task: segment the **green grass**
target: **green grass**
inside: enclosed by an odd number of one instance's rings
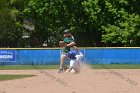
[[[90,68],[97,69],[140,69],[140,64],[104,64],[106,65],[102,64],[96,65],[98,64],[94,65],[89,65],[92,67]]]
[[[0,66],[0,70],[23,70],[36,69],[58,69],[59,67],[59,65],[13,65],[9,66]]]
[[[29,65],[14,65],[10,66],[0,66],[0,70],[22,70],[37,69],[59,69],[59,65],[33,65],[35,66]],[[140,64],[104,64],[106,65],[100,64],[92,64],[94,65],[89,65],[91,68],[96,69],[140,69]]]
[[[0,75],[0,81],[10,80],[23,78],[37,76],[35,75],[4,75],[6,74],[2,75],[4,74]]]

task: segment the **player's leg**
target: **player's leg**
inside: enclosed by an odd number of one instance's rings
[[[63,69],[64,63],[66,59],[66,55],[62,53],[61,55],[60,62],[60,68],[58,73],[62,73],[63,71]]]
[[[73,59],[72,61],[71,59],[69,68],[66,72],[68,73],[72,71],[73,67],[75,61]]]
[[[73,69],[75,73],[80,73],[80,62],[78,61],[77,60],[73,66]]]
[[[60,69],[63,69],[63,66],[66,59],[66,55],[62,54],[60,60]]]

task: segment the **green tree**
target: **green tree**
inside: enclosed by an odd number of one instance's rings
[[[109,46],[113,45],[118,46],[139,46],[139,43],[137,41],[139,38],[139,28],[140,18],[139,14],[138,14],[134,12],[133,11],[134,7],[130,7],[130,2],[129,4],[128,0],[124,0],[114,1],[106,0],[105,3],[106,7],[105,7],[107,11],[106,13],[110,13],[108,15],[110,14],[109,18],[107,18],[110,22],[107,24],[102,26],[102,28],[104,31],[102,37],[102,41],[107,44],[109,44]]]
[[[139,27],[140,19],[139,14],[138,5],[137,5],[139,1],[137,0],[101,0],[88,0],[82,3],[85,7],[86,13],[89,14],[90,18],[94,25],[91,26],[93,26],[99,31],[99,35],[101,35],[101,40],[105,45],[106,46],[139,46]],[[137,9],[137,11],[134,10]],[[135,6],[136,5],[138,6]]]
[[[54,47],[58,46],[58,42],[63,39],[63,31],[66,29],[70,29],[71,33],[74,35],[77,46],[140,46],[139,39],[140,41],[140,6],[139,8],[140,0],[75,0],[20,0],[0,0],[0,25],[1,23],[0,32],[0,40],[1,42],[0,47],[18,47],[18,43],[21,47],[25,47],[26,44],[31,45],[31,47],[40,47],[44,41],[47,41],[49,47]],[[22,36],[28,33],[30,37],[29,40],[23,39]]]
[[[14,10],[11,6],[11,4],[10,0],[0,0],[0,26],[1,24],[0,29],[0,43],[1,41],[0,47],[16,47],[18,42],[19,34],[17,28],[16,30],[16,26],[15,21],[16,21],[15,17],[18,12]]]

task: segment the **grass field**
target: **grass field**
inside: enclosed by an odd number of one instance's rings
[[[101,64],[99,65],[91,65],[91,68],[96,69],[140,69],[140,64],[107,64],[103,65],[105,64]]]
[[[58,69],[59,67],[59,65],[14,65],[10,66],[0,66],[0,70],[22,70],[37,69]],[[93,65],[88,65],[93,69],[140,69],[140,64],[104,64],[106,65],[102,64],[97,64],[99,65],[95,64]]]
[[[6,74],[2,75],[4,74],[0,75],[0,81],[10,80],[23,78],[37,76],[35,75],[4,75]]]
[[[36,69],[55,69],[59,68],[59,65],[13,65],[9,66],[0,66],[0,70],[23,70]]]

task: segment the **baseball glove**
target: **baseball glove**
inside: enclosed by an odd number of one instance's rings
[[[59,41],[59,46],[61,47],[65,47],[66,45],[67,44],[63,41]]]

